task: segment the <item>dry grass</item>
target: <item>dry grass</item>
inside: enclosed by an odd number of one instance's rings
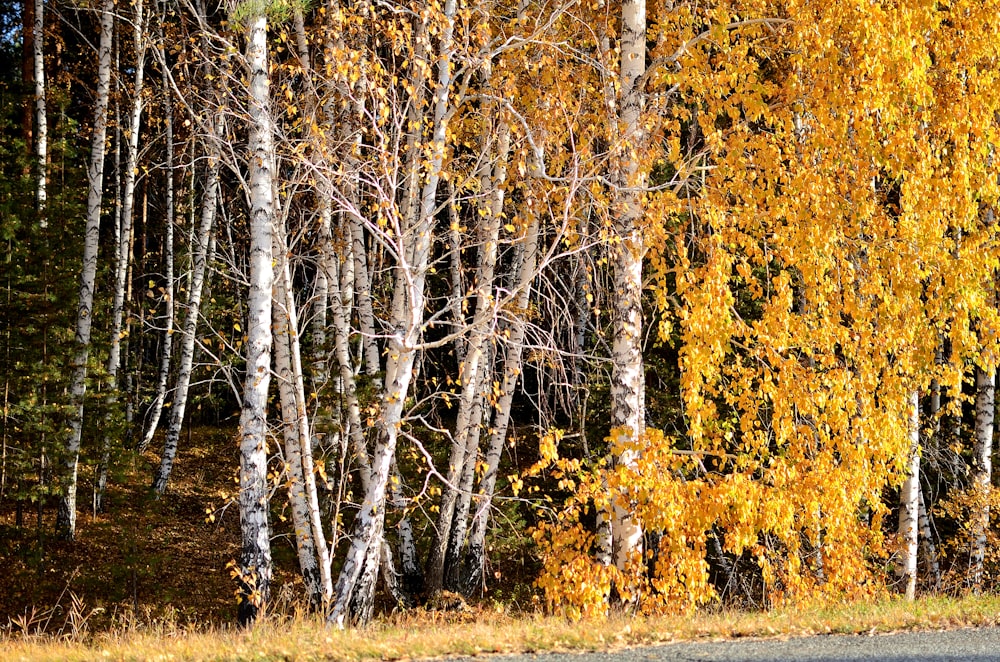
[[[309,617],[269,619],[250,632],[219,628],[197,631],[166,621],[146,622],[124,619],[114,628],[89,636],[85,628],[65,629],[62,635],[5,633],[0,639],[4,660],[44,661],[51,660],[329,660],[333,661],[396,660],[522,652],[595,650],[680,641],[748,637],[787,637],[832,633],[847,634],[919,629],[944,629],[997,624],[1000,600],[996,595],[960,598],[929,597],[910,604],[899,600],[831,607],[800,608],[763,613],[727,612],[689,616],[645,618],[620,615],[601,621],[574,623],[558,617],[514,616],[482,610],[451,616],[430,612],[416,612],[390,619],[361,630],[336,631]]]

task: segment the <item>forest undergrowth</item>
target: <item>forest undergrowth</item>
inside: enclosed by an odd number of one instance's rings
[[[21,502],[20,515],[13,499],[0,502],[0,565],[6,570],[0,597],[0,632],[4,637],[77,641],[84,633],[209,631],[234,623],[236,614],[235,586],[230,564],[239,554],[239,520],[235,500],[238,459],[231,451],[236,442],[234,429],[205,426],[186,430],[170,492],[158,499],[151,491],[147,480],[158,460],[154,453],[132,454],[120,466],[121,475],[109,482],[104,512],[81,511],[79,535],[73,543],[61,541],[53,534],[54,508]],[[272,509],[272,544],[275,560],[275,597],[270,616],[280,621],[297,616],[301,609],[302,581],[297,565],[290,519],[279,498]],[[508,558],[494,569],[494,577],[504,576],[503,585],[482,598],[491,618],[497,613],[529,614],[540,607],[532,585],[537,566],[524,558]],[[467,620],[482,608],[462,602],[456,618]],[[527,541],[531,537],[523,531],[519,534]]]
[[[39,523],[36,510],[25,509],[20,527],[13,501],[5,501],[0,512],[0,555],[8,574],[0,599],[0,622],[13,624],[15,630],[61,635],[73,628],[67,617],[84,618],[95,631],[138,620],[153,625],[162,621],[183,625],[216,625],[233,618],[232,582],[225,564],[238,553],[238,515],[235,508],[225,508],[238,466],[232,451],[233,430],[218,428],[195,428],[177,466],[177,481],[172,484],[168,498],[154,499],[147,481],[156,460],[153,454],[133,455],[123,463],[123,474],[109,484],[105,511],[95,516],[92,510],[81,510],[80,535],[70,544],[53,536],[54,509],[46,507]],[[211,522],[208,515],[218,509]]]

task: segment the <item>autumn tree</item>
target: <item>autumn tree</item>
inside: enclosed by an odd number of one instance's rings
[[[115,16],[113,2],[109,0],[100,5],[100,36],[98,47],[97,95],[95,104],[92,131],[92,144],[88,169],[88,193],[82,267],[79,283],[79,297],[75,330],[76,344],[73,361],[73,372],[69,395],[73,411],[65,445],[66,459],[62,477],[63,489],[58,512],[57,531],[60,537],[72,540],[76,532],[78,473],[79,458],[84,419],[84,399],[87,389],[88,364],[90,356],[101,212],[103,198],[105,147],[111,72],[112,41]]]
[[[914,4],[886,13],[880,8],[835,8],[812,2],[793,7],[759,5],[748,11],[720,3],[710,6],[662,6],[649,19],[658,26],[646,82],[663,121],[662,177],[673,191],[648,203],[658,301],[665,316],[663,341],[678,329],[686,437],[674,438],[653,432],[631,448],[639,457],[635,468],[615,467],[581,482],[560,518],[538,532],[548,570],[542,582],[551,600],[584,612],[601,610],[616,572],[596,567],[586,558],[593,540],[578,523],[589,504],[608,504],[605,485],[619,502],[635,504],[636,517],[648,530],[661,532],[650,582],[632,575],[648,608],[694,605],[713,596],[708,549],[716,537],[728,562],[750,557],[774,599],[789,599],[815,590],[841,594],[884,582],[877,569],[890,548],[882,522],[890,515],[889,496],[904,481],[909,486],[899,526],[906,535],[907,582],[914,582],[919,448],[914,398],[927,387],[935,370],[936,329],[949,328],[957,356],[972,348],[969,312],[982,325],[994,315],[981,302],[982,271],[992,258],[991,228],[982,225],[979,205],[996,194],[984,167],[994,123],[984,115],[973,133],[937,114],[952,103],[949,87],[962,79],[936,44],[915,35],[948,33],[950,18]],[[579,461],[567,457],[556,464],[559,477],[577,474]],[[991,56],[970,55],[981,67]]]

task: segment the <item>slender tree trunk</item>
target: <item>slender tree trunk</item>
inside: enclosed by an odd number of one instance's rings
[[[576,407],[575,414],[578,427],[576,431],[580,434],[584,456],[589,458],[590,454],[587,420],[587,407],[589,392],[589,381],[586,373],[587,365],[586,361],[587,333],[590,322],[594,292],[591,276],[590,251],[582,251],[574,261],[574,325],[570,359],[571,379]],[[590,237],[592,232],[589,211],[580,221],[581,226],[580,233],[581,237]]]
[[[488,344],[484,344],[482,352],[481,366],[475,385],[474,397],[471,404],[472,410],[469,421],[461,475],[457,488],[457,496],[450,528],[444,570],[444,588],[453,591],[461,590],[461,575],[463,557],[469,529],[469,519],[476,469],[479,458],[479,452],[486,385],[492,374],[492,352]]]
[[[381,368],[380,352],[376,332],[367,254],[363,224],[360,219],[352,215],[349,221],[352,244],[352,254],[354,261],[354,273],[359,327],[365,360],[364,365],[366,373],[373,381],[375,388],[381,388],[382,384],[379,375]]]
[[[469,337],[459,371],[461,390],[446,479],[443,488],[438,520],[427,573],[427,590],[432,594],[444,588],[447,575],[451,575],[451,587],[458,583],[458,565],[450,571],[447,565],[450,545],[464,545],[469,500],[465,500],[464,513],[459,513],[460,524],[458,533],[452,531],[457,509],[461,501],[463,477],[467,474],[467,466],[471,461],[474,467],[479,445],[479,421],[475,417],[477,401],[481,396],[482,373],[487,362],[486,342],[493,318],[493,283],[496,264],[500,222],[500,215],[495,213],[489,200],[485,206],[485,214],[479,230],[479,259],[475,279],[476,306]],[[509,143],[509,132],[498,148],[498,159],[505,161]],[[486,180],[484,190],[490,190],[494,172],[488,164],[482,178]],[[483,141],[486,145],[491,139],[487,134]],[[457,550],[450,555],[457,562]],[[471,479],[468,486],[471,491]],[[481,403],[478,407],[481,414]]]
[[[464,241],[462,225],[456,205],[449,205],[447,210],[449,230],[449,258],[450,294],[448,301],[452,319],[452,330],[455,336],[454,343],[454,350],[457,361],[460,366],[465,366],[467,346],[467,339],[463,336],[467,325],[466,316],[466,291],[464,283],[462,254]],[[454,199],[454,185],[449,181],[449,197]]]
[[[445,25],[441,31],[438,71],[433,108],[432,154],[428,160],[416,223],[408,235],[413,238],[399,251],[392,308],[392,327],[397,330],[390,339],[386,368],[386,381],[377,428],[379,437],[374,451],[370,484],[356,522],[352,540],[335,589],[335,601],[328,620],[341,628],[352,618],[364,622],[370,613],[372,577],[377,574],[372,567],[379,562],[384,525],[387,483],[394,457],[406,399],[411,381],[418,343],[422,333],[425,298],[424,286],[429,263],[433,216],[437,204],[436,195],[442,169],[447,135],[452,69],[452,38],[457,6],[456,0],[445,0],[444,9]],[[366,597],[360,603],[354,600],[356,593]]]
[[[934,590],[939,590],[941,583],[941,574],[937,551],[932,529],[930,517],[927,510],[922,488],[918,491],[919,505],[918,521],[919,527],[919,535],[931,576],[934,578]]]
[[[173,110],[167,69],[163,68],[163,96],[166,149],[165,224],[165,251],[164,332],[161,350],[161,357],[155,397],[150,410],[151,418],[139,446],[143,450],[150,444],[157,428],[165,402],[170,369],[173,344],[175,307],[174,296],[174,216],[175,212],[174,197],[174,153],[173,130]]]
[[[165,435],[164,445],[160,463],[153,481],[153,491],[160,496],[165,492],[176,456],[185,413],[193,367],[198,321],[207,268],[211,253],[211,239],[218,203],[220,155],[215,141],[218,136],[211,136],[206,142],[208,155],[199,224],[193,238],[187,309],[183,324],[181,345],[178,361],[178,372],[173,391],[173,397],[169,412],[169,422]],[[217,119],[216,132],[221,133],[221,122]]]
[[[919,416],[919,393],[915,390],[910,394],[909,413],[910,447],[908,451],[908,473],[901,487],[900,500],[899,533],[902,541],[901,556],[899,566],[899,575],[904,583],[904,595],[907,600],[913,600],[915,595],[917,568],[919,496],[920,492],[919,483],[920,461],[919,445],[920,439]]]
[[[521,374],[522,358],[527,322],[519,317],[512,320],[499,396],[495,406],[489,443],[485,458],[486,468],[480,483],[472,522],[466,566],[465,592],[469,593],[482,584],[486,558],[485,540],[489,525],[490,513],[502,451],[507,437],[514,394]],[[517,272],[515,310],[526,311],[530,301],[531,283],[537,270],[538,254],[538,220],[534,217],[528,225],[521,249],[522,255]]]
[[[466,544],[476,465],[479,459],[480,431],[482,423],[486,390],[492,374],[492,360],[489,341],[495,330],[495,300],[493,294],[502,213],[510,143],[510,130],[507,122],[501,122],[499,127],[490,124],[490,133],[484,137],[484,144],[488,144],[495,128],[497,137],[495,162],[487,164],[481,177],[483,191],[487,193],[480,236],[480,263],[476,276],[477,305],[470,342],[471,350],[482,355],[481,365],[476,376],[472,400],[468,404],[472,409],[465,434],[465,448],[462,472],[445,562],[445,586],[450,590],[461,590],[464,549]]]
[[[98,80],[88,178],[87,213],[75,335],[75,350],[72,365],[72,375],[69,396],[72,411],[66,443],[62,494],[59,505],[56,524],[57,535],[62,539],[73,540],[76,530],[76,502],[78,479],[78,465],[83,422],[88,360],[90,352],[95,280],[96,276],[103,186],[105,146],[111,67],[112,36],[114,21],[114,0],[103,0],[100,10],[100,34],[98,50]]]
[[[350,546],[335,589],[335,603],[330,615],[330,622],[342,628],[349,620],[363,622],[368,611],[366,600],[356,600],[356,593],[366,597],[374,582],[372,562],[377,563],[383,535],[386,498],[389,477],[394,460],[399,425],[402,421],[403,407],[409,389],[423,309],[423,283],[429,243],[423,257],[423,269],[414,269],[408,294],[411,303],[406,303],[403,296],[394,297],[402,302],[394,307],[394,317],[404,324],[399,328],[406,329],[406,335],[396,335],[391,339],[387,367],[386,389],[382,399],[381,414],[378,423],[378,438],[371,466],[370,479],[360,511],[356,518]],[[408,286],[403,271],[408,265],[400,265],[396,285],[401,292]]]
[[[321,517],[315,474],[315,467],[313,458],[312,433],[308,417],[298,318],[294,296],[290,266],[287,257],[282,256],[279,261],[281,268],[278,277],[279,306],[288,328],[287,341],[291,365],[290,384],[294,400],[295,427],[298,433],[301,467],[308,519],[315,545],[320,574],[322,604],[326,604],[332,596],[331,564]],[[287,246],[287,233],[280,227],[282,237],[279,246]]]
[[[393,596],[405,606],[412,606],[416,596],[422,592],[424,587],[424,578],[420,564],[412,523],[406,511],[410,501],[403,494],[403,480],[398,468],[394,462],[389,484],[389,496],[390,504],[398,511],[403,513],[397,525],[401,566],[400,573],[402,581]],[[391,560],[391,555],[383,557],[383,562]],[[389,568],[394,572],[395,568]]]
[[[642,213],[640,195],[638,149],[644,137],[639,121],[644,94],[637,80],[645,72],[646,26],[645,0],[627,0],[622,4],[621,61],[621,96],[622,154],[619,165],[619,192],[615,196],[614,227],[617,244],[614,248],[614,288],[611,396],[611,413],[617,451],[616,464],[629,465],[637,460],[635,447],[644,433],[644,374],[642,356],[642,262],[645,243],[639,225]],[[641,551],[642,529],[632,517],[626,504],[614,503],[612,517],[613,562],[622,570],[631,556]]]
[[[447,555],[453,521],[460,496],[461,483],[467,462],[472,461],[479,447],[478,421],[474,421],[475,400],[481,392],[481,375],[486,359],[485,339],[487,319],[492,300],[492,284],[496,255],[496,240],[487,230],[480,257],[480,263],[477,273],[478,302],[472,332],[465,355],[464,365],[460,367],[459,376],[462,387],[445,484],[443,488],[438,521],[428,569],[427,588],[433,594],[444,587]]]
[[[266,415],[272,341],[271,328],[271,292],[274,278],[272,262],[274,145],[274,130],[270,113],[269,69],[267,47],[267,20],[265,15],[259,14],[247,18],[247,46],[246,55],[249,72],[249,136],[250,232],[251,236],[246,357],[246,377],[240,426],[240,489],[239,504],[242,540],[239,564],[239,620],[244,625],[252,623],[269,598],[272,565],[268,521],[268,505]]]
[[[361,417],[361,411],[357,393],[357,384],[350,353],[350,321],[348,313],[350,303],[344,300],[343,293],[339,288],[332,297],[331,312],[333,317],[334,339],[334,350],[340,377],[340,396],[343,400],[347,415],[347,427],[346,434],[354,456],[359,465],[362,488],[367,492],[369,488],[371,473],[367,443]],[[326,243],[330,256],[327,263],[337,258],[332,255],[332,241]],[[331,268],[331,275],[336,281],[337,277]],[[329,235],[328,228],[320,231]]]
[[[275,277],[272,310],[273,317],[275,368],[277,375],[283,425],[282,432],[284,441],[288,495],[291,508],[299,562],[309,602],[314,609],[320,610],[332,592],[328,554],[321,524],[314,526],[313,517],[320,518],[311,457],[311,438],[302,387],[301,363],[294,356],[298,349],[297,334],[297,321],[291,292],[285,233],[279,225],[274,234],[274,253],[278,272]]]
[[[34,120],[34,152],[36,163],[36,206],[40,216],[40,228],[48,227],[45,215],[47,200],[47,147],[48,139],[46,105],[46,86],[44,60],[44,0],[28,0],[33,3],[34,13],[32,24],[32,41],[34,80],[35,113]]]
[[[320,219],[319,253],[314,286],[311,325],[311,374],[313,391],[319,393],[326,385],[330,378],[327,360],[328,353],[327,340],[328,315],[330,295],[330,284],[333,272],[332,262],[335,258],[330,229],[332,212],[329,198],[324,198],[321,202],[319,211]]]
[[[971,583],[977,590],[982,584],[983,566],[986,550],[989,526],[993,443],[995,408],[995,393],[996,371],[994,367],[988,370],[976,367],[976,403],[975,442],[973,452],[972,480],[975,497],[973,502],[975,510],[972,515]]]
[[[109,410],[113,410],[118,404],[118,374],[121,363],[121,352],[123,333],[123,317],[126,301],[127,279],[132,255],[133,219],[139,139],[143,106],[144,67],[145,61],[145,21],[142,0],[136,0],[134,4],[134,44],[136,56],[133,96],[126,151],[120,234],[118,240],[114,293],[112,309],[111,341],[107,365],[108,392],[107,403]],[[103,509],[103,500],[109,468],[112,440],[112,430],[105,430],[94,496],[94,511],[100,513]]]

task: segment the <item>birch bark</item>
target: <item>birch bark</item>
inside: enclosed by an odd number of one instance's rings
[[[619,190],[615,196],[614,227],[616,241],[614,263],[614,287],[611,404],[612,425],[616,436],[614,443],[620,449],[614,461],[620,465],[631,465],[637,460],[634,446],[644,434],[644,376],[642,356],[642,264],[644,245],[640,224],[642,212],[639,189],[639,167],[637,150],[643,139],[639,118],[644,96],[638,82],[645,70],[646,32],[646,0],[627,0],[622,4],[621,59],[621,156],[618,166]],[[630,515],[627,504],[615,503],[612,514],[612,540],[613,562],[622,570],[632,554],[641,551],[642,528]]]
[[[312,455],[312,440],[306,408],[296,314],[287,255],[287,239],[283,228],[277,222],[273,247],[277,269],[272,307],[274,334],[274,351],[282,418],[282,431],[284,442],[288,493],[291,507],[299,562],[309,601],[315,610],[321,609],[332,593],[329,556],[320,517]]]
[[[437,205],[436,195],[443,164],[447,134],[452,72],[453,29],[457,8],[457,0],[445,0],[433,106],[431,155],[428,160],[415,223],[406,234],[408,240],[398,254],[392,310],[392,325],[395,331],[389,341],[385,385],[377,427],[378,439],[373,456],[370,484],[356,522],[351,542],[335,590],[335,601],[329,617],[330,622],[341,628],[352,618],[363,622],[370,613],[370,589],[373,565],[379,562],[384,523],[387,486],[412,375],[418,343],[422,333],[425,298],[424,287],[430,254],[433,214]],[[354,602],[355,592],[360,590],[366,599],[360,603]],[[359,579],[363,576],[367,579],[363,587]]]
[[[48,227],[45,215],[47,200],[47,153],[48,141],[46,103],[46,88],[44,58],[44,0],[32,0],[34,5],[34,14],[32,24],[32,40],[35,108],[34,151],[36,162],[36,208],[40,215],[40,228]]]
[[[110,410],[117,404],[118,374],[121,363],[121,353],[123,336],[123,321],[130,264],[132,255],[133,221],[139,141],[143,108],[143,94],[146,44],[144,7],[141,0],[134,2],[133,37],[136,58],[135,65],[133,95],[126,146],[120,229],[118,238],[113,300],[110,348],[106,366],[108,386],[107,404]],[[94,512],[101,512],[108,474],[112,441],[110,431],[106,430],[102,442],[102,449],[94,495]]]
[[[207,268],[210,258],[211,238],[218,204],[219,170],[220,156],[215,142],[216,136],[206,140],[207,162],[198,228],[194,236],[190,275],[189,293],[186,308],[186,313],[182,328],[182,339],[178,362],[178,372],[174,387],[167,429],[165,433],[164,445],[160,463],[153,481],[153,492],[161,495],[165,492],[176,456],[187,403],[193,366],[198,321]],[[216,127],[217,133],[221,131],[221,121],[217,120]]]
[[[359,327],[364,354],[364,365],[367,376],[371,377],[376,388],[381,388],[382,384],[379,375],[381,368],[380,351],[376,334],[375,318],[372,300],[371,283],[363,223],[358,217],[352,214],[348,221],[352,240],[352,255],[354,262],[354,273]]]
[[[492,374],[491,348],[489,341],[495,330],[496,319],[494,285],[508,161],[510,146],[510,127],[506,122],[499,122],[499,126],[489,125],[489,134],[497,136],[494,159],[485,167],[481,177],[481,188],[486,194],[483,209],[480,237],[480,263],[476,276],[477,305],[470,340],[470,353],[480,355],[480,365],[476,373],[472,398],[467,404],[472,409],[464,432],[465,444],[461,479],[458,485],[457,501],[449,534],[445,568],[445,587],[451,590],[461,590],[463,553],[469,528],[469,519],[476,466],[479,458],[480,430],[484,413],[486,388]],[[488,144],[491,138],[484,135],[484,144]],[[456,429],[457,434],[463,434],[462,429]],[[459,423],[463,419],[460,408]],[[489,79],[489,66],[485,75]],[[459,408],[467,403],[463,400]]]
[[[103,188],[105,146],[110,83],[115,0],[104,0],[100,6],[100,34],[98,50],[98,79],[90,159],[88,170],[88,191],[87,212],[75,334],[75,347],[69,396],[72,411],[65,448],[64,487],[59,504],[56,525],[57,535],[62,539],[73,540],[76,532],[77,507],[78,467],[87,383],[87,365],[90,353],[95,279],[96,275]]]
[[[151,442],[159,423],[166,398],[173,346],[175,308],[174,293],[174,217],[175,213],[174,194],[174,153],[172,97],[168,79],[169,73],[165,66],[162,73],[166,161],[165,194],[165,250],[164,327],[160,361],[155,398],[150,410],[150,420],[139,446],[140,450],[145,450]]]
[[[250,254],[249,293],[247,303],[246,373],[240,426],[240,486],[239,505],[241,528],[241,553],[238,568],[239,592],[239,621],[244,624],[252,623],[269,598],[272,564],[268,523],[268,506],[266,416],[272,342],[271,325],[272,288],[274,279],[272,260],[272,239],[274,214],[273,179],[275,158],[273,123],[270,114],[270,98],[266,16],[261,13],[247,18],[247,60],[249,79],[249,116]]]
[[[494,409],[490,437],[485,458],[486,468],[480,483],[471,528],[463,585],[464,592],[469,594],[483,582],[486,557],[486,537],[501,455],[507,437],[514,394],[521,374],[522,358],[527,322],[518,315],[512,320],[503,369],[503,376],[498,399]],[[515,311],[527,311],[531,296],[531,284],[537,270],[538,254],[538,220],[534,217],[529,224],[520,250],[522,254],[516,277]]]
[[[996,372],[995,367],[988,370],[976,367],[976,403],[975,440],[973,452],[972,480],[975,497],[973,503],[972,524],[971,585],[977,589],[982,586],[983,568],[987,543],[987,534],[989,529],[993,442],[995,411],[995,394]]]
[[[899,564],[899,575],[904,583],[904,595],[907,600],[913,600],[915,596],[918,546],[919,486],[920,457],[919,448],[920,437],[919,420],[919,393],[915,389],[909,397],[909,423],[910,445],[908,453],[908,473],[901,487],[900,500],[899,532],[902,542],[901,556]]]

